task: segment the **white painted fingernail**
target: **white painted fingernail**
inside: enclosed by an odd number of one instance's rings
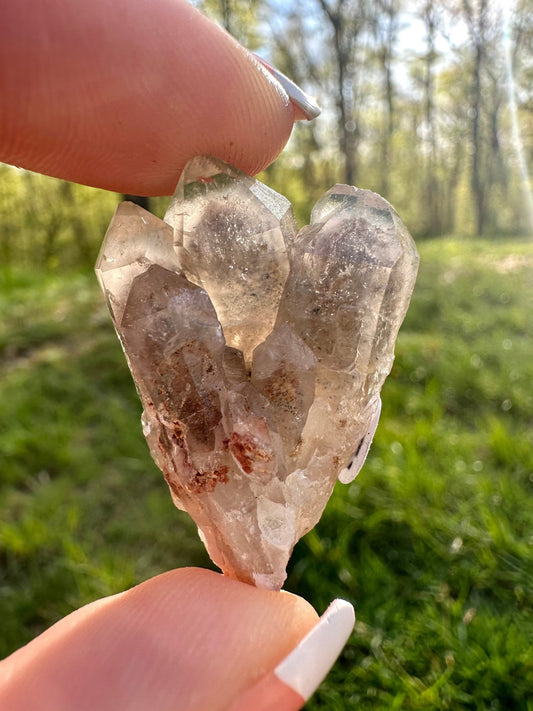
[[[266,67],[284,89],[292,103],[296,105],[303,113],[308,120],[312,120],[321,114],[321,110],[315,99],[305,92],[296,84],[283,73],[268,62],[260,57],[254,54],[254,56],[262,65]]]
[[[344,647],[353,629],[355,621],[355,614],[353,606],[349,602],[338,599],[333,601],[318,623],[297,646],[274,670],[274,674],[283,682],[294,690],[306,701],[308,700],[326,676]]]

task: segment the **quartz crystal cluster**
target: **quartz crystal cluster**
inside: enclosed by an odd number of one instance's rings
[[[121,203],[111,223],[95,267],[143,405],[143,427],[152,455],[167,480],[175,504],[190,513],[213,560],[227,575],[264,588],[279,589],[284,582],[286,565],[295,543],[318,522],[337,478],[346,483],[358,474],[380,416],[380,389],[392,366],[395,340],[413,289],[419,259],[413,241],[392,206],[377,194],[345,185],[334,186],[314,206],[310,224],[298,232],[289,202],[263,184],[214,158],[200,157],[188,163],[163,221],[130,202]]]

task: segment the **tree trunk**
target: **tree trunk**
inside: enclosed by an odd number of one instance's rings
[[[344,181],[348,184],[354,184],[358,176],[358,164],[357,157],[360,133],[356,112],[355,87],[355,52],[365,17],[365,2],[349,2],[345,0],[338,0],[334,7],[328,0],[319,0],[320,5],[333,31],[334,62],[336,70],[337,98],[336,102],[339,148],[344,160]]]
[[[473,61],[470,110],[471,114],[471,139],[472,153],[471,176],[470,184],[473,198],[476,222],[476,235],[481,236],[485,229],[486,207],[485,182],[483,178],[483,150],[481,129],[482,93],[482,77],[485,59],[485,45],[487,41],[487,20],[488,0],[480,0],[474,5],[471,0],[463,0],[463,9],[473,48]]]
[[[380,190],[386,197],[389,193],[390,185],[390,173],[392,165],[392,143],[395,125],[395,111],[394,102],[395,92],[393,78],[394,47],[396,42],[398,9],[397,0],[380,0],[377,4],[375,11],[376,13],[374,21],[376,38],[378,43],[378,55],[380,62],[383,87],[383,96],[385,108],[382,134],[381,139],[381,169]]]
[[[424,184],[422,190],[424,198],[424,206],[428,219],[425,227],[427,236],[436,236],[442,233],[442,209],[439,197],[439,182],[437,174],[437,141],[435,121],[435,93],[434,70],[436,55],[435,47],[437,20],[435,4],[435,0],[427,0],[422,10],[422,19],[425,25],[426,37],[426,51],[424,57],[423,89],[424,93],[424,118],[425,122],[428,148],[424,173]]]
[[[481,98],[481,70],[483,55],[483,49],[479,40],[475,48],[475,57],[472,92],[472,122],[471,126],[472,144],[472,161],[471,184],[472,192],[474,197],[476,214],[476,230],[478,237],[483,234],[485,218],[485,199],[483,181],[481,175],[481,147],[480,124]]]
[[[148,211],[150,211],[150,198],[145,196],[141,196],[125,194],[122,196],[124,200],[132,202],[135,204]]]

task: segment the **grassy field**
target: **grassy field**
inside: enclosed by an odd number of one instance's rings
[[[358,619],[352,639],[327,681],[306,708],[312,711],[419,709],[533,709],[532,613],[533,549],[533,245],[528,242],[447,240],[422,243],[420,276],[412,305],[398,342],[396,363],[383,392],[384,412],[369,459],[356,482],[346,487],[339,484],[319,526],[300,542],[292,559],[287,588],[306,597],[321,613],[336,595],[354,601]],[[184,565],[210,565],[190,520],[172,506],[164,480],[150,459],[139,425],[140,406],[93,274],[40,275],[0,271],[0,657],[10,652],[78,605],[122,589],[169,568]]]

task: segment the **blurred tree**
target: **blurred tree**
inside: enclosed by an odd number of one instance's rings
[[[1,268],[19,267],[52,269],[70,267],[92,267],[103,236],[117,203],[116,194],[67,182],[0,164],[0,214],[1,234],[0,242]]]
[[[337,130],[340,153],[344,160],[344,182],[354,184],[358,177],[358,151],[360,138],[359,109],[356,78],[357,72],[356,53],[366,28],[369,16],[369,3],[365,0],[318,0],[326,22],[330,25],[332,33],[332,43],[331,50],[333,62],[332,67],[336,83]]]
[[[533,90],[533,0],[518,0],[515,12],[504,12],[505,26],[504,38],[510,114],[510,131],[513,136],[512,141],[519,186],[519,191],[525,210],[515,203],[514,223],[519,225],[522,219],[525,229],[533,233],[533,195],[530,178],[533,159]]]
[[[262,40],[258,19],[261,10],[262,0],[196,0],[193,4],[205,14],[216,21],[245,46],[254,52],[261,46]]]
[[[439,20],[439,7],[436,0],[423,0],[417,11],[424,27],[424,51],[421,57],[423,70],[421,79],[423,90],[424,129],[423,138],[425,145],[424,183],[422,190],[422,197],[425,208],[426,221],[423,230],[426,235],[435,235],[442,234],[443,229],[442,209],[439,199],[439,189],[437,171],[437,143],[435,69],[438,56],[436,45]]]
[[[267,6],[267,16],[271,41],[270,51],[271,59],[278,68],[294,80],[297,84],[313,93],[319,92],[324,98],[329,96],[331,92],[327,85],[330,78],[330,68],[318,63],[316,52],[310,39],[314,34],[310,29],[310,23],[314,23],[320,15],[315,8],[314,13],[305,13],[303,5],[299,2],[293,2],[286,12],[275,12],[275,0]],[[335,180],[336,176],[328,174],[327,153],[329,140],[320,131],[321,121],[301,122],[292,137],[289,149],[267,171],[277,189],[281,192],[286,192],[288,186],[284,185],[283,175],[292,172],[292,189],[296,188],[295,181],[301,184],[294,196],[297,203],[297,211],[302,220],[307,219],[309,204],[315,201],[323,190],[325,184]]]
[[[376,46],[375,50],[378,61],[385,109],[382,123],[380,181],[379,190],[385,196],[390,195],[390,179],[392,163],[392,143],[395,125],[395,109],[394,102],[396,90],[394,84],[393,74],[395,55],[395,48],[398,36],[399,21],[401,6],[400,0],[377,0],[371,8],[371,22],[372,32]]]
[[[490,178],[489,173],[485,170],[488,166],[485,157],[485,151],[482,120],[483,116],[484,82],[486,76],[489,57],[488,50],[491,38],[491,13],[490,0],[462,0],[462,14],[468,33],[471,49],[470,126],[472,154],[471,173],[471,187],[475,205],[476,217],[476,234],[483,235],[486,226],[487,204],[487,188]]]

